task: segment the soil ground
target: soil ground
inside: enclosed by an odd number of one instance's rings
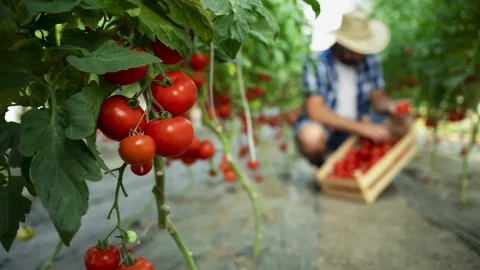
[[[440,146],[436,170],[430,173],[429,181],[425,181],[425,164],[428,160],[428,151],[422,151],[416,160],[396,178],[394,182],[373,205],[327,196],[314,188],[312,170],[306,162],[291,155],[279,155],[276,143],[270,141],[270,146],[261,148],[263,172],[266,180],[259,185],[265,194],[262,201],[263,231],[262,255],[256,260],[251,259],[253,240],[253,223],[250,204],[245,193],[237,184],[228,184],[219,179],[207,179],[208,170],[206,161],[191,167],[195,181],[188,191],[188,172],[179,162],[174,162],[167,170],[167,191],[170,195],[169,204],[172,210],[170,217],[180,232],[185,243],[193,254],[199,269],[305,269],[350,270],[363,269],[396,270],[412,269],[425,270],[457,270],[480,269],[480,257],[474,248],[477,240],[474,231],[478,232],[479,184],[480,169],[472,165],[469,204],[461,207],[457,205],[460,187],[460,162],[451,154],[459,146],[446,144]],[[83,252],[98,239],[106,235],[113,226],[115,218],[109,221],[105,218],[113,200],[115,180],[108,175],[102,182],[90,184],[90,210],[84,218],[82,227],[69,248],[64,247],[58,256],[52,269],[83,269]],[[37,199],[27,223],[35,227],[37,236],[28,243],[15,242],[10,253],[0,252],[0,270],[23,270],[38,269],[48,256],[59,238]],[[141,244],[134,246],[136,255],[147,257],[156,265],[156,269],[186,269],[186,265],[168,233],[157,231],[155,225],[156,214],[153,208],[130,226],[140,235]],[[138,177],[127,171],[124,181],[129,197],[120,201],[123,218],[127,219],[134,216],[150,200],[152,176]],[[116,156],[116,143],[101,143],[102,152],[110,167],[116,167],[120,162]],[[472,164],[480,164],[478,156],[472,156]],[[197,135],[203,138],[211,137],[209,132]]]

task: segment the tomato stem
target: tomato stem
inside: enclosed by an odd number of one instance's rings
[[[214,46],[213,42],[210,42],[210,56],[209,85],[209,98],[210,106],[212,117],[217,126],[221,126],[216,115],[214,101],[213,89],[214,71]]]
[[[251,158],[254,162],[257,158],[256,156],[255,145],[253,137],[253,129],[251,115],[249,105],[247,100],[245,91],[241,64],[237,61],[237,75],[238,85],[241,96],[243,106],[245,114],[247,125],[247,132],[248,142]]]
[[[235,173],[239,181],[244,189],[247,193],[251,202],[254,218],[255,237],[253,254],[255,258],[260,254],[262,233],[261,235],[261,218],[260,213],[258,209],[258,200],[261,196],[260,192],[255,186],[241,171],[236,163],[232,157],[231,143],[228,137],[221,130],[217,129],[213,122],[208,118],[207,111],[204,101],[205,99],[206,91],[202,91],[202,95],[199,96],[199,101],[200,107],[202,111],[202,120],[217,136],[220,140],[223,146],[224,151],[227,157],[227,161],[229,162],[230,166]]]
[[[174,224],[168,219],[167,219],[166,223],[167,229],[170,234],[174,240],[181,252],[184,258],[188,265],[190,270],[196,270],[197,268],[193,259],[192,256],[191,252],[189,252],[183,243]]]
[[[462,175],[461,196],[461,201],[463,204],[466,203],[467,198],[468,176],[468,159],[472,149],[476,141],[476,135],[477,135],[480,123],[480,116],[477,116],[477,120],[475,124],[472,119],[472,133],[469,144],[466,150],[466,152],[463,158]]]
[[[120,211],[118,203],[118,199],[120,190],[122,186],[123,176],[125,169],[127,165],[125,162],[120,168],[119,170],[119,174],[116,187],[115,194],[114,202],[111,208],[107,217],[107,219],[110,219],[111,215],[115,209],[116,213],[117,219],[117,224],[116,228],[120,229],[121,227],[121,222]]]
[[[163,158],[155,155],[154,161],[155,185],[152,190],[152,191],[155,196],[157,206],[158,218],[158,228],[162,229],[166,229],[166,219],[169,212],[167,204],[166,206],[165,196],[164,191],[165,193],[165,174],[164,167]]]
[[[39,270],[46,270],[50,269],[50,268],[53,264],[54,260],[56,256],[62,248],[63,244],[62,240],[60,239],[57,243],[54,249],[51,254],[47,260],[41,267]]]

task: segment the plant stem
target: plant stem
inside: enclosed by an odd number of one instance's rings
[[[210,61],[209,80],[209,98],[211,113],[215,123],[219,126],[220,126],[220,124],[216,115],[215,111],[214,100],[213,90],[214,70],[214,46],[213,42],[210,42]]]
[[[256,154],[254,141],[253,136],[253,130],[250,110],[248,102],[246,96],[245,91],[242,71],[242,67],[240,63],[237,63],[237,78],[239,86],[239,90],[241,95],[242,102],[244,109],[247,125],[247,134],[250,156],[251,154],[251,159],[255,161],[257,159]]]
[[[165,174],[164,167],[163,158],[155,155],[154,160],[155,184],[152,191],[155,196],[157,206],[158,220],[158,228],[162,229],[166,229],[166,224],[167,216],[170,212],[165,200]]]
[[[170,234],[174,240],[176,244],[180,250],[184,258],[188,265],[190,270],[196,270],[197,268],[193,259],[192,256],[191,252],[189,252],[183,243],[174,224],[168,219],[167,220],[167,224],[166,222],[167,229]]]
[[[122,185],[123,177],[124,172],[127,165],[125,162],[120,168],[119,170],[119,174],[116,187],[115,194],[114,202],[111,208],[107,217],[109,220],[114,209],[116,211],[117,221],[117,228],[120,229],[121,223],[121,219],[119,207],[118,203],[118,199],[120,191]]]
[[[53,264],[53,262],[56,256],[61,249],[63,245],[63,243],[61,239],[57,242],[55,249],[54,249],[49,257],[45,263],[41,266],[40,270],[46,270],[50,269],[50,268]]]
[[[468,147],[466,150],[465,156],[463,157],[462,168],[462,175],[461,194],[461,201],[463,204],[466,203],[467,196],[468,178],[468,159],[471,151],[476,141],[476,135],[477,135],[480,123],[480,116],[478,116],[476,123],[472,123],[472,129],[473,127],[472,133]]]
[[[204,90],[204,94],[199,97],[200,102],[199,102],[202,113],[202,119],[205,124],[217,135],[221,142],[228,161],[232,169],[237,176],[239,181],[248,194],[250,200],[252,205],[253,213],[254,217],[255,237],[253,254],[255,258],[259,255],[261,247],[261,219],[260,214],[258,210],[258,198],[261,196],[260,191],[258,191],[249,179],[245,177],[232,157],[231,144],[229,139],[219,128],[218,130],[209,118],[206,113],[206,109],[205,105],[203,101],[205,93]]]

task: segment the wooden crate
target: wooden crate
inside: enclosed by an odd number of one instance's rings
[[[396,175],[404,168],[417,153],[417,145],[413,128],[374,165],[364,174],[358,170],[354,171],[354,179],[330,179],[326,178],[333,172],[335,162],[343,158],[351,147],[357,144],[359,140],[359,136],[350,136],[334,153],[330,155],[321,168],[315,170],[315,174],[317,181],[321,186],[324,192],[331,195],[347,198],[362,200],[371,205],[393,180]]]

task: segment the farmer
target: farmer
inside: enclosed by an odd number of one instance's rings
[[[385,86],[380,59],[376,54],[382,51],[389,44],[390,36],[388,27],[382,22],[369,19],[368,15],[357,11],[343,15],[342,25],[335,34],[337,43],[325,51],[317,53],[313,62],[309,60],[304,68],[304,87],[307,93],[303,111],[295,124],[296,140],[300,151],[314,166],[321,166],[324,160],[324,156],[327,151],[336,149],[350,134],[357,134],[377,142],[390,140],[393,136],[402,135],[407,132],[412,120],[411,115],[395,115],[396,102],[389,99],[383,91]],[[371,124],[361,120],[369,110],[370,104],[377,112],[377,116],[370,119]]]

